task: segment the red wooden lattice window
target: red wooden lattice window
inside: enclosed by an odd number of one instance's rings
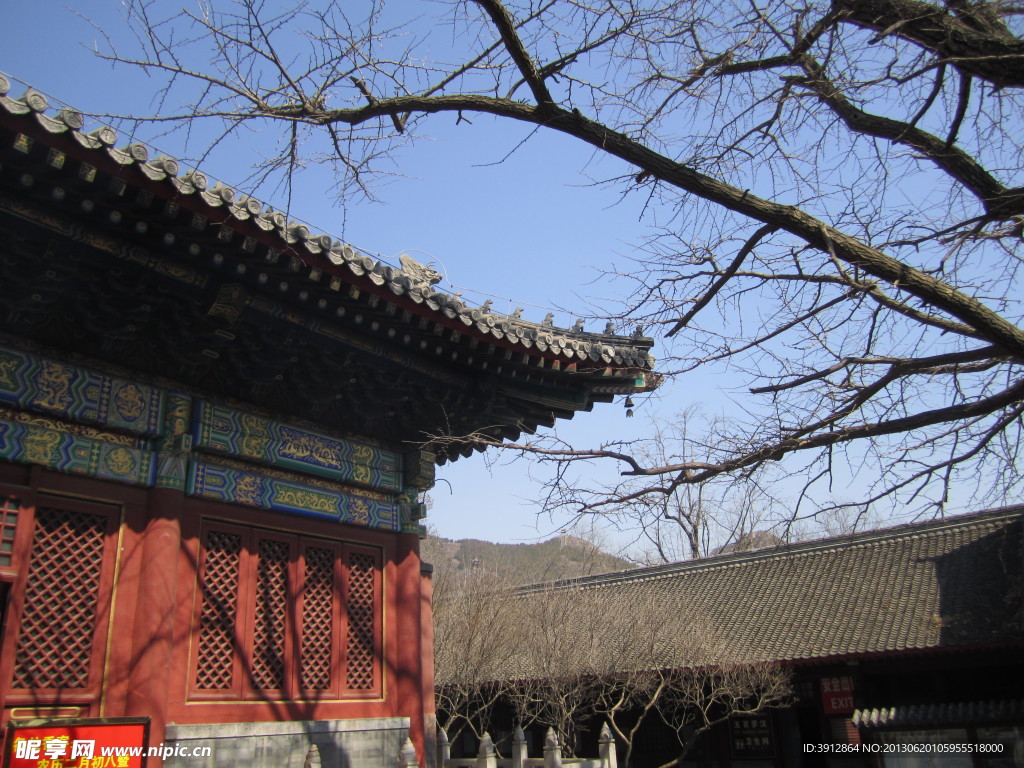
[[[372,690],[374,686],[375,626],[375,610],[376,606],[374,592],[376,565],[372,555],[352,551],[348,558],[348,598],[347,609],[348,617],[347,650],[347,686],[354,690]]]
[[[301,611],[302,629],[299,660],[301,690],[309,692],[331,691],[336,683],[338,674],[337,646],[335,629],[341,622],[336,608],[337,560],[337,548],[310,544],[304,548],[302,560],[303,584],[301,599]]]
[[[286,636],[290,550],[289,543],[260,537],[257,543],[257,559],[255,588],[256,596],[254,615],[254,638],[252,654],[252,675],[253,687],[263,690],[284,690],[285,683]]]
[[[200,599],[193,667],[192,699],[283,698],[354,698],[380,695],[381,612],[381,554],[377,549],[306,537],[288,536],[260,529],[210,523],[204,529],[200,562]]]
[[[12,498],[0,498],[0,568],[7,568],[13,565],[14,538],[19,510],[19,502]]]
[[[100,683],[115,550],[116,509],[103,505],[61,501],[56,503],[40,503],[35,512],[35,526],[16,651],[12,685],[13,690],[31,691],[38,701],[48,700],[48,691],[56,695],[66,692],[98,693]]]
[[[242,533],[211,531],[206,537],[204,551],[203,598],[198,641],[198,670],[195,684],[197,688],[209,690],[232,690],[236,679],[234,646],[237,620],[237,598],[242,547]]]

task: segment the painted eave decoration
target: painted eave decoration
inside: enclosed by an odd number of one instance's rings
[[[459,437],[480,431],[493,438],[513,439],[619,395],[654,390],[662,379],[653,369],[651,338],[557,328],[549,318],[537,323],[466,303],[434,287],[440,276],[405,256],[398,268],[381,263],[246,196],[162,155],[154,158],[143,144],[121,145],[109,126],[86,131],[83,115],[69,109],[51,109],[43,95],[30,89],[12,98],[10,79],[0,74],[0,235],[6,244],[0,263],[5,299],[0,314],[0,337],[104,363],[230,402],[251,404],[276,417],[307,422],[330,434],[370,436],[390,445],[411,445],[442,432],[456,438],[434,449],[439,464],[470,454],[480,445]]]

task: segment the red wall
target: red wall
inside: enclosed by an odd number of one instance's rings
[[[413,740],[423,759],[424,721],[433,714],[429,584],[422,577],[417,535],[382,532],[191,498],[170,489],[141,489],[14,465],[0,463],[0,494],[20,498],[24,509],[18,520],[15,570],[0,571],[0,579],[12,584],[0,651],[0,704],[3,722],[31,711],[42,715],[92,717],[151,716],[153,744],[162,741],[166,722],[179,724],[362,718],[402,716],[411,718]],[[249,694],[224,701],[198,697],[188,689],[197,636],[195,624],[202,597],[197,585],[197,569],[202,557],[199,544],[204,520],[259,529],[341,541],[380,554],[382,564],[379,603],[380,682],[375,690],[362,693],[359,699],[293,699]],[[11,690],[24,599],[36,503],[105,510],[110,518],[88,689],[84,690]]]

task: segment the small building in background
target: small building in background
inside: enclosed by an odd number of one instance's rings
[[[526,615],[543,615],[554,594],[570,605],[608,605],[598,626],[614,640],[629,622],[624,605],[667,622],[680,612],[690,617],[699,631],[659,652],[659,669],[689,670],[711,645],[714,659],[724,664],[770,664],[791,675],[792,693],[785,705],[751,714],[736,714],[701,735],[681,765],[719,768],[1022,768],[1024,757],[1024,506],[1015,506],[861,533],[525,587],[520,589]],[[633,765],[663,766],[680,755],[677,734],[657,716],[649,716],[633,740]],[[506,677],[487,669],[485,680],[535,680],[544,672],[529,667],[529,653],[510,660]],[[580,723],[577,754],[596,757],[602,717]],[[629,677],[645,649],[614,655],[618,665],[608,676],[609,691]],[[515,725],[513,712],[500,710],[488,726],[496,742],[510,737]],[[596,637],[594,626],[571,626],[571,619],[554,629],[533,628],[536,635],[556,630],[564,636]],[[477,742],[471,737],[452,744],[454,754],[474,751]],[[527,734],[537,757],[547,724]],[[558,615],[589,621],[587,611],[566,611]],[[628,711],[620,712],[622,723],[635,723]],[[711,715],[721,714],[720,702],[712,707]]]

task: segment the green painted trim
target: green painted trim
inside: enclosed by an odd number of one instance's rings
[[[164,393],[156,388],[6,347],[0,346],[0,402],[22,410],[37,412],[148,437],[159,435],[163,429],[165,401]]]
[[[343,523],[391,531],[400,530],[400,512],[397,504],[359,495],[338,492],[199,461],[192,461],[189,469],[186,492],[193,496],[230,503],[337,521]]]
[[[0,345],[0,405],[25,414],[46,414],[19,420],[0,418],[0,460],[41,466],[57,471],[141,486],[178,489],[192,496],[395,532],[411,528],[410,507],[418,491],[408,481],[433,478],[422,465],[431,455],[412,452],[410,475],[403,484],[403,457],[395,452],[282,423],[192,397],[184,393],[160,389]],[[385,495],[334,490],[253,471],[221,466],[203,459],[200,451],[221,454],[256,463],[384,491]],[[105,435],[95,430],[93,424],[112,431]]]
[[[202,400],[195,404],[193,422],[194,448],[199,451],[230,456],[266,465],[313,475],[393,493],[402,489],[402,457],[396,453],[257,416]]]
[[[34,425],[0,419],[0,459],[43,466],[58,471],[118,481],[134,485],[151,486],[154,480],[155,462],[152,452]]]

